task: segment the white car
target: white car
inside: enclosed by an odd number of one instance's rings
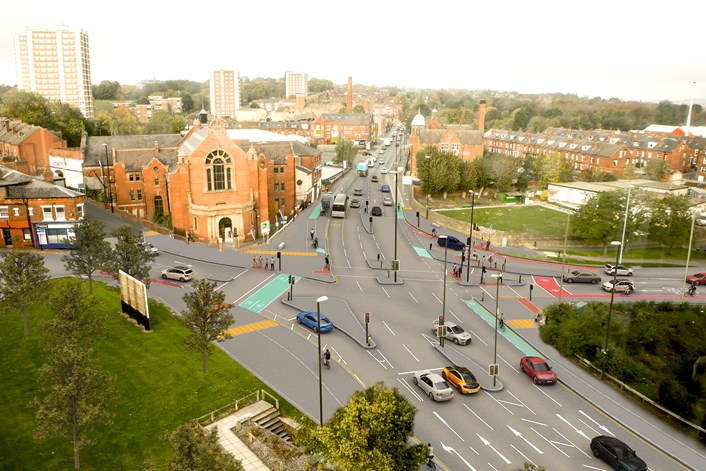
[[[157,255],[159,254],[159,249],[152,244],[150,243],[145,242],[144,245],[144,250],[150,254]]]
[[[448,321],[443,324],[446,326],[446,333],[445,338],[453,341],[455,344],[462,345],[470,344],[472,340],[471,335],[461,327],[456,324]],[[438,327],[438,319],[433,321],[432,332],[436,335]]]
[[[393,205],[393,201],[390,197],[387,197],[383,198],[383,205],[386,206],[391,206]]]
[[[633,276],[633,271],[631,268],[621,265],[617,265],[617,276]],[[615,275],[616,265],[612,264],[606,264],[603,268],[604,272],[610,275]]]
[[[380,170],[380,173],[383,174],[387,174],[388,172],[386,167],[382,167]]]
[[[625,293],[630,294],[635,291],[634,283],[629,280],[616,280],[615,286],[611,280],[603,283],[602,286],[603,290],[610,292],[612,291]]]
[[[412,381],[417,385],[434,401],[446,401],[452,399],[454,392],[449,383],[438,374],[428,371],[420,371],[415,373]]]
[[[177,280],[182,282],[189,281],[193,278],[193,271],[190,267],[184,266],[176,266],[176,267],[164,269],[161,273],[161,277],[164,279],[170,279]]]

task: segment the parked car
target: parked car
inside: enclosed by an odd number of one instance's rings
[[[152,244],[150,243],[145,242],[143,245],[146,252],[150,254],[157,255],[159,254],[159,249]]]
[[[603,283],[602,286],[605,291],[611,292],[611,291],[627,293],[629,294],[633,292],[635,288],[633,282],[629,280],[617,280],[614,287],[612,279]]]
[[[595,273],[583,272],[577,270],[573,270],[568,274],[564,274],[562,278],[564,282],[571,283],[590,283],[595,284],[601,282],[601,277]]]
[[[446,235],[440,235],[437,240],[438,246],[445,247],[448,243],[448,248],[456,250],[465,250],[465,244],[455,237]]]
[[[528,375],[532,379],[535,384],[552,384],[557,382],[557,376],[545,360],[539,357],[524,356],[520,360],[520,369]]]
[[[382,209],[378,206],[373,206],[371,210],[371,215],[374,216],[382,216],[383,214]]]
[[[317,320],[317,312],[301,312],[296,316],[297,320],[297,323],[301,324],[311,329],[315,332],[317,332],[319,323],[320,325],[320,330],[322,333],[331,331],[333,329],[334,325],[326,316],[322,314],[318,323]]]
[[[686,281],[687,283],[692,285],[696,284],[701,285],[705,285],[706,283],[706,272],[700,272],[695,274],[686,277]]]
[[[449,384],[457,389],[460,394],[467,394],[476,393],[480,391],[480,385],[476,378],[467,367],[452,365],[446,367],[442,370],[441,377],[446,380]]]
[[[361,189],[356,188],[355,190],[354,188],[353,195],[356,196],[362,196],[363,194],[363,190]]]
[[[418,385],[433,401],[443,401],[450,400],[453,396],[454,392],[449,383],[438,374],[426,371],[415,372],[413,379],[414,384]]]
[[[189,281],[193,278],[193,271],[190,267],[184,266],[175,266],[175,267],[164,269],[161,273],[161,277],[164,279],[171,279],[180,281],[184,282]]]
[[[380,165],[384,165],[385,162],[383,158],[378,158],[377,162],[379,166]]]
[[[630,268],[623,265],[617,265],[617,276],[632,276],[634,271]],[[612,264],[606,264],[603,268],[604,272],[610,275],[615,275],[616,265]]]
[[[638,457],[635,452],[626,444],[617,438],[608,436],[596,436],[591,441],[590,447],[594,456],[604,460],[614,468],[623,471],[645,471],[648,469],[645,461]]]
[[[387,174],[388,172],[386,167],[382,167],[380,170],[380,173],[383,174]]]
[[[380,149],[379,152],[379,154],[384,154],[385,152],[385,150],[384,149]]]
[[[446,327],[446,333],[445,338],[451,340],[456,344],[463,345],[470,344],[472,340],[471,335],[461,327],[454,323],[446,321],[444,324]],[[438,327],[438,319],[433,321],[432,332],[436,334]]]
[[[383,198],[383,205],[386,206],[391,206],[393,205],[393,201],[390,197],[387,197]]]
[[[371,175],[371,182],[378,182],[378,177],[377,175],[373,175],[372,177]]]
[[[350,203],[350,207],[353,208],[359,208],[360,206],[360,201],[357,199],[352,199]]]
[[[386,184],[382,184],[380,188],[380,191],[384,193],[390,193],[390,186]]]

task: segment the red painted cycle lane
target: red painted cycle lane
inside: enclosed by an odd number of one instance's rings
[[[551,277],[537,276],[533,276],[534,283],[553,297],[558,297],[561,289],[562,298],[564,296],[571,296],[571,293],[561,288],[555,278]]]

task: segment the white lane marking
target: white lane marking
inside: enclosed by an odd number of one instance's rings
[[[552,427],[554,431],[571,444],[571,446],[582,452],[585,456],[591,458],[591,456],[575,444],[569,439],[559,432],[556,428]],[[588,441],[588,439],[589,438],[584,435],[584,436]]]
[[[331,348],[333,351],[336,357],[338,357],[340,361],[344,363],[344,364],[348,364],[347,363],[332,345]]]
[[[394,332],[385,321],[382,321],[382,322],[388,329],[393,336],[397,336],[396,335]]]
[[[582,431],[569,422],[569,421],[559,414],[555,414],[559,419],[565,423],[574,430],[574,431],[588,440],[589,439],[587,435]]]
[[[414,296],[411,292],[408,292],[410,296],[418,305],[419,303],[419,302]]]
[[[508,465],[513,463],[509,460],[494,447],[492,446],[491,442],[482,437],[481,435],[477,434],[477,435],[485,445],[495,452],[499,457],[505,461]]]
[[[423,399],[420,395],[409,386],[408,383],[401,378],[398,377],[397,379],[399,383],[403,385],[413,396],[421,402]]]
[[[535,388],[541,392],[543,394],[549,399],[551,400],[560,407],[563,407],[563,405],[561,404],[544,391],[545,390],[541,387],[535,384],[534,383]]]
[[[363,288],[362,287],[358,281],[357,279],[356,282],[356,283],[360,291],[363,292]]]
[[[540,437],[552,446],[566,457],[569,458],[569,455],[566,453],[561,449],[552,441],[548,439],[541,434],[533,428],[529,428],[533,431]]]
[[[435,410],[433,413],[437,418],[443,424],[460,439],[460,440],[465,442],[465,439],[460,435],[447,423],[445,419],[443,419]]]
[[[384,369],[388,369],[388,368],[384,363],[384,362],[380,360],[372,354],[370,350],[367,350],[367,353],[381,365]]]
[[[515,399],[532,413],[532,414],[537,415],[534,411],[530,408],[520,399],[511,392],[508,389],[508,394],[512,395]]]
[[[478,471],[466,460],[453,448],[449,446],[447,446],[442,442],[441,441],[441,445],[444,450],[444,451],[455,454],[463,463],[467,465],[469,469],[473,471]]]
[[[380,288],[382,289],[385,294],[386,294],[388,298],[391,298],[389,294],[385,289],[384,287]]]
[[[520,438],[524,441],[536,451],[540,454],[543,454],[543,451],[542,451],[536,446],[527,439],[518,431],[507,425],[507,427],[511,430],[514,435]]]
[[[478,420],[479,420],[491,430],[495,430],[485,421],[466,404],[464,402],[464,407],[466,407],[468,411],[475,415]]]
[[[496,403],[502,407],[508,412],[513,415],[515,414],[511,411],[511,410],[504,406],[501,402],[494,398],[491,394],[484,390],[483,392],[489,397],[493,399]]]
[[[448,311],[456,320],[458,324],[462,324],[462,320],[457,316],[449,309]]]
[[[515,446],[514,444],[511,444],[511,447],[519,454],[523,457],[525,461],[530,463],[536,466],[536,464],[529,458],[516,447]]]
[[[589,429],[591,430],[594,435],[600,435],[601,433],[596,430],[589,424],[582,419],[579,419],[579,421],[583,424]]]
[[[416,361],[418,362],[420,361],[409,349],[405,344],[402,344],[403,346]]]
[[[542,426],[544,426],[544,427],[548,426],[547,424],[522,418],[521,420],[526,422]]]
[[[240,300],[249,296],[249,294],[256,290],[257,289],[262,285],[269,282],[273,277],[278,276],[278,274],[272,274],[246,292],[239,298],[238,298],[231,304],[239,304]]]
[[[598,428],[611,435],[611,436],[615,436],[608,428],[600,424],[581,410],[578,411],[578,412],[594,423]]]

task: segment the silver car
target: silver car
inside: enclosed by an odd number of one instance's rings
[[[413,380],[414,384],[418,385],[433,401],[446,401],[452,399],[454,392],[450,385],[438,374],[427,371],[419,371],[414,374]]]
[[[176,267],[164,269],[161,273],[161,277],[164,279],[170,279],[177,280],[182,282],[189,281],[193,278],[193,271],[190,267],[184,266],[176,266]]]
[[[617,276],[633,276],[633,269],[622,265],[617,265]],[[615,275],[616,265],[612,264],[606,264],[603,268],[604,272],[610,275]]]
[[[463,345],[470,344],[472,340],[471,335],[461,327],[456,324],[448,321],[443,324],[446,326],[446,333],[445,338],[450,340],[459,345]],[[435,335],[437,333],[438,325],[438,320],[434,320],[433,324],[432,331]]]
[[[383,198],[383,205],[386,206],[391,206],[393,205],[393,201],[390,197],[387,197]]]

